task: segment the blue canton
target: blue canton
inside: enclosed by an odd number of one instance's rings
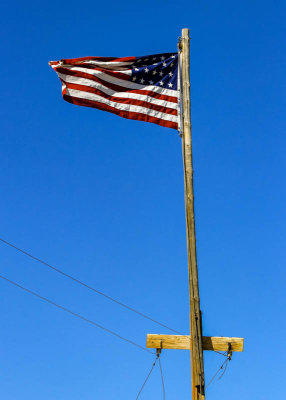
[[[163,54],[159,54],[141,57],[137,57],[135,62],[133,63],[131,76],[130,81],[146,86],[154,85],[166,89],[177,90],[178,68],[178,53],[165,53]]]

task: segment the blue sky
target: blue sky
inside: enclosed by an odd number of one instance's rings
[[[196,227],[201,302],[204,335],[245,337],[245,352],[235,354],[223,378],[213,383],[207,390],[207,398],[213,400],[228,398],[235,400],[282,398],[286,393],[282,384],[285,373],[285,347],[280,343],[285,331],[285,75],[285,3],[281,1],[224,1],[188,2],[184,1],[100,2],[51,1],[43,3],[28,1],[5,2],[1,14],[2,60],[1,67],[2,85],[0,166],[1,170],[1,237],[109,294],[187,334],[188,330],[188,299],[182,158],[180,139],[175,131],[150,124],[124,119],[102,111],[70,105],[62,100],[58,78],[48,65],[49,60],[86,56],[131,56],[174,51],[181,28],[189,27],[191,31],[191,68]],[[1,352],[1,398],[7,400],[47,400],[134,399],[153,361],[151,356],[1,281]],[[168,331],[123,310],[11,249],[0,244],[1,274],[143,345],[148,333],[168,333]],[[190,357],[188,351],[166,351],[162,355],[167,400],[190,398]],[[142,395],[142,399],[157,399],[162,397],[159,372],[156,368]],[[207,383],[221,363],[221,356],[208,352],[205,356],[205,372]]]

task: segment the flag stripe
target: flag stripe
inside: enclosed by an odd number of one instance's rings
[[[68,64],[75,64],[78,62],[85,62],[83,61],[89,62],[93,62],[91,61],[98,62],[106,63],[125,62],[134,62],[136,59],[136,57],[120,57],[122,58],[114,57],[82,57],[80,58],[66,59],[62,59],[61,61]]]
[[[128,81],[129,80],[131,75],[131,71],[129,67],[129,69],[120,69],[120,72],[118,69],[115,71],[111,69],[103,68],[98,66],[82,64],[78,64],[78,65],[70,67],[70,66],[62,66],[68,70],[69,68],[72,70],[76,70],[76,68],[85,68],[87,71],[87,73],[91,73],[91,69],[93,71],[98,71],[98,73],[104,73],[110,76],[112,76],[116,78]]]
[[[158,111],[139,106],[128,104],[123,104],[109,100],[95,94],[67,88],[65,87],[63,91],[63,95],[68,95],[74,97],[85,99],[93,101],[97,103],[103,103],[113,108],[123,111],[132,111],[136,113],[148,113],[151,117],[161,118],[169,121],[178,122],[178,117]]]
[[[119,71],[113,71],[104,69],[97,67],[98,68],[93,67],[92,70],[87,68],[81,68],[81,70],[79,70],[80,66],[80,64],[78,67],[72,66],[74,67],[66,66],[60,66],[56,68],[56,72],[59,73],[64,73],[68,74],[71,72],[77,72],[80,74],[87,74],[93,76],[102,76],[106,77],[106,75],[122,80],[129,81],[131,75],[131,71],[129,70],[123,71],[117,72]],[[96,71],[94,75],[92,71]]]
[[[142,94],[136,93],[132,91],[123,91],[119,92],[111,89],[106,86],[94,81],[87,79],[64,75],[58,73],[59,76],[66,84],[71,83],[84,86],[89,87],[96,89],[100,92],[106,94],[110,96],[129,99],[133,99],[145,101],[148,101],[149,97],[147,90]],[[163,106],[168,108],[172,108],[177,110],[179,104],[167,101],[168,97],[167,95],[162,99],[152,98],[152,103]]]
[[[169,108],[164,105],[160,105],[152,103],[146,101],[138,100],[130,98],[123,98],[119,96],[111,96],[97,89],[90,87],[82,85],[71,83],[65,81],[66,87],[67,89],[71,89],[83,92],[90,93],[94,94],[112,102],[115,102],[124,104],[128,104],[138,106],[163,113],[174,115],[178,115],[177,109],[173,109]]]
[[[153,86],[148,86],[148,87],[141,85],[141,89],[131,89],[109,83],[108,81],[102,80],[90,74],[80,72],[72,70],[64,70],[67,74],[58,74],[61,78],[63,80],[67,79],[68,76],[73,76],[75,77],[88,79],[94,82],[96,82],[104,86],[117,92],[121,91],[142,94],[170,102],[178,104],[178,95],[176,91],[171,91],[167,89]],[[166,95],[170,92],[172,92],[172,96]],[[150,88],[149,91],[145,89]],[[61,68],[60,71],[63,71]]]
[[[49,63],[58,75],[62,83],[63,99],[73,104],[96,108],[113,113],[125,118],[155,123],[159,125],[177,129],[179,125],[179,90],[177,90],[178,58],[177,53],[166,53],[142,57],[125,57],[121,58],[109,57],[85,57],[73,59],[65,59]]]
[[[82,73],[84,74],[88,74],[94,77],[98,77],[103,81],[109,82],[122,88],[122,87],[130,89],[141,89],[143,88],[154,91],[159,92],[163,89],[161,88],[156,86],[139,84],[125,80],[119,79],[115,77],[110,76],[106,74],[106,71],[104,72],[99,71],[95,70],[91,70],[84,68],[70,67],[72,68],[65,67],[67,71],[65,72],[72,75],[74,75],[74,73],[80,73],[78,76]],[[175,90],[168,89],[164,88],[164,93],[170,96],[177,97],[178,97],[177,91]]]
[[[95,69],[100,68],[107,72],[108,71],[131,71],[132,65],[132,63],[114,63],[88,62],[80,62],[82,63],[72,64],[60,64],[63,66],[72,68],[79,67],[90,69]]]
[[[88,99],[78,98],[74,96],[64,95],[64,99],[72,104],[89,107],[100,109],[104,111],[108,111],[124,118],[137,120],[154,123],[162,126],[177,129],[178,122],[169,121],[159,118],[154,117],[147,114],[138,113],[134,112],[119,110],[104,104],[89,100]]]

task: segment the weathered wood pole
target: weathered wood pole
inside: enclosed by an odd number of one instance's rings
[[[200,304],[198,281],[198,276],[196,250],[195,225],[194,204],[193,177],[192,147],[191,132],[191,112],[190,89],[190,61],[189,48],[190,46],[189,29],[183,29],[181,41],[182,61],[182,140],[184,172],[185,192],[186,222],[188,259],[189,290],[190,300],[190,340],[192,379],[192,400],[205,400],[204,371],[202,337],[202,328]]]

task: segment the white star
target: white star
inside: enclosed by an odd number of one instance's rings
[[[177,56],[173,55],[172,54],[171,58],[175,58]]]
[[[166,67],[168,65],[164,62],[163,61],[163,66]]]
[[[170,71],[169,76],[172,77],[173,75],[172,71],[171,73]]]
[[[145,73],[148,73],[149,71],[149,69],[147,67],[144,69]]]
[[[159,83],[162,87],[164,83],[161,81]]]
[[[143,84],[144,83],[144,79],[143,78],[139,81]]]
[[[174,84],[170,83],[168,85],[171,89],[173,85]]]
[[[134,68],[135,71],[139,71],[139,68]]]
[[[163,76],[163,72],[161,70],[159,73],[160,76]]]
[[[153,65],[158,65],[158,63],[154,63]]]
[[[147,58],[145,59],[144,60],[144,61],[148,61],[150,59]]]
[[[160,56],[161,60],[165,60],[165,56],[161,56],[161,58]]]
[[[155,61],[157,58],[158,57],[155,57],[151,60]]]
[[[157,73],[157,71],[155,69],[153,72],[153,75],[156,75]]]
[[[154,82],[152,80],[148,82],[151,84],[152,86]]]
[[[135,81],[137,78],[135,75],[132,79],[132,81]]]
[[[174,65],[173,61],[170,65],[172,68]]]

